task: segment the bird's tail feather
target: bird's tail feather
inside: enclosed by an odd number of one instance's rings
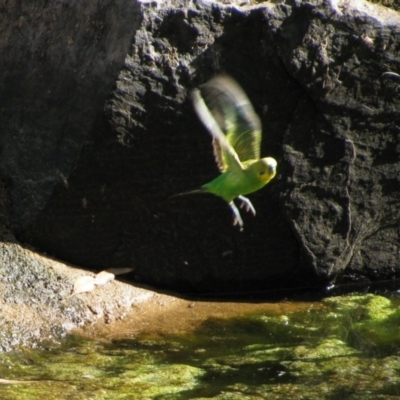
[[[202,188],[198,189],[197,189],[190,191],[180,193],[170,196],[169,199],[174,198],[180,196],[188,195],[193,194],[207,193],[206,192],[206,190]]]

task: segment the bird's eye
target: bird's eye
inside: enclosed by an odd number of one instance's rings
[[[260,171],[259,174],[261,176],[265,174],[265,171]]]

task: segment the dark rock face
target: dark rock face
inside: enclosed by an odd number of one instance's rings
[[[312,6],[305,6],[293,11],[281,26],[277,41],[280,55],[288,70],[305,88],[307,95],[299,104],[288,132],[283,141],[283,153],[292,171],[287,177],[292,187],[284,203],[284,208],[302,244],[303,253],[319,273],[335,275],[347,269],[369,274],[373,271],[394,276],[398,267],[399,247],[399,196],[400,180],[399,176],[400,158],[399,97],[398,82],[381,76],[385,72],[398,70],[399,29],[400,15],[383,8],[354,3],[355,8],[319,9]],[[308,22],[307,26],[298,23],[302,19]],[[301,39],[295,44],[294,38]]]
[[[20,130],[23,101],[19,97],[12,109],[8,100],[13,83],[3,96],[2,116],[10,116],[6,128],[9,149],[20,145],[22,150],[10,154],[1,166],[3,175],[10,181],[19,238],[65,260],[96,269],[132,265],[135,269],[133,279],[161,287],[201,293],[261,291],[281,287],[325,282],[346,270],[373,277],[373,272],[395,276],[398,257],[400,134],[396,125],[399,118],[399,94],[397,77],[382,77],[383,71],[396,71],[400,38],[398,13],[376,6],[367,6],[361,1],[353,6],[338,2],[317,6],[307,3],[268,5],[242,9],[209,3],[175,2],[174,8],[155,4],[142,4],[141,14],[123,13],[117,23],[110,20],[109,36],[117,35],[113,30],[123,25],[124,40],[134,36],[133,43],[115,85],[105,104],[103,113],[94,118],[112,77],[106,62],[90,78],[91,85],[81,87],[77,81],[50,79],[37,96],[28,126],[37,129],[28,137],[38,145],[11,140]],[[195,116],[187,92],[221,71],[229,73],[242,85],[262,120],[264,131],[261,155],[278,159],[278,176],[264,189],[250,196],[257,211],[256,218],[244,214],[245,230],[241,233],[233,225],[229,208],[220,198],[204,195],[170,198],[174,194],[196,188],[214,178],[218,173],[212,155],[210,137]],[[62,87],[68,87],[74,96],[61,96],[57,113],[47,119],[43,104],[46,94],[45,88],[64,94]],[[118,59],[126,44],[101,38],[100,54]],[[48,157],[54,161],[50,169],[46,156],[35,162],[32,149],[49,149]],[[83,53],[76,65],[91,72],[96,63],[86,66],[89,57]],[[64,68],[76,80],[82,72],[75,74],[71,64]],[[55,46],[50,54],[65,53],[61,46]],[[53,76],[57,75],[52,68],[62,64],[45,64]],[[26,164],[17,162],[21,154],[26,154]],[[31,77],[18,85],[32,85]],[[89,111],[79,105],[78,99],[84,102]],[[27,181],[36,189],[31,194]],[[35,178],[23,174],[27,169]],[[47,201],[50,186],[53,192]]]
[[[139,6],[133,2],[101,0],[96,2],[85,1],[81,2],[63,1],[50,3],[22,2],[11,0],[0,6],[0,49],[2,55],[0,61],[0,146],[1,152],[0,173],[10,184],[16,231],[22,232],[33,222],[50,198],[55,184],[67,178],[97,114],[101,111],[106,97],[112,88],[132,40],[135,28],[140,24]]]

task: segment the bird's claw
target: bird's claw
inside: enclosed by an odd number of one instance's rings
[[[233,212],[234,216],[233,224],[234,226],[238,225],[241,231],[243,230],[243,221],[240,215],[240,213],[233,201],[232,200],[229,204]],[[251,202],[248,198],[245,197],[240,195],[240,196],[236,197],[241,201],[240,208],[244,207],[247,212],[251,212],[254,216],[256,215],[256,211]]]
[[[241,202],[240,208],[242,208],[244,207],[247,212],[251,212],[255,217],[256,213],[256,212],[254,207],[249,199],[241,195],[237,197]]]
[[[229,203],[229,207],[230,206],[232,210],[234,215],[233,224],[234,226],[238,225],[241,231],[243,230],[243,221],[240,215],[240,213],[233,201]]]

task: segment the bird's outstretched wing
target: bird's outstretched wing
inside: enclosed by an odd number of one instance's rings
[[[243,171],[243,166],[237,154],[224,133],[206,105],[201,95],[199,90],[196,89],[192,91],[191,95],[195,111],[202,122],[211,134],[213,138],[214,148],[214,151],[217,145],[220,154],[217,158],[217,162],[221,170],[232,169],[233,171],[238,170]],[[219,159],[222,163],[223,158],[225,165],[224,169],[221,168]]]
[[[226,75],[220,75],[200,86],[201,94],[208,109],[241,162],[260,159],[261,129],[261,123],[250,102],[243,90],[234,79]],[[224,171],[230,168],[230,161],[225,152],[224,146],[221,146],[221,140],[214,140],[213,143],[216,160],[221,171]]]

